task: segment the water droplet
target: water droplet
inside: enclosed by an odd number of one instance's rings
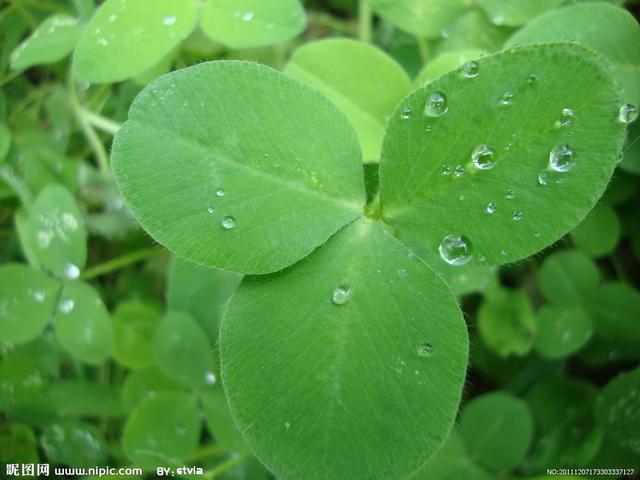
[[[518,211],[515,211],[512,216],[513,220],[516,221],[520,221],[523,217],[523,216],[522,212]]]
[[[514,199],[516,195],[515,196],[515,191],[511,189],[507,190],[505,197],[507,200],[512,200]]]
[[[426,116],[431,117],[438,117],[443,115],[447,112],[448,108],[448,100],[445,94],[439,91],[436,91],[429,94],[426,101],[425,108],[424,112]]]
[[[573,123],[573,121],[575,114],[573,110],[569,108],[563,108],[561,112],[560,116],[555,125],[557,129],[558,128],[569,126]]]
[[[399,276],[399,277],[403,278],[407,276],[408,274],[407,270],[403,268],[399,268],[397,272]]]
[[[442,174],[446,176],[451,175],[452,171],[453,173],[453,168],[449,165],[444,165],[442,168]]]
[[[548,183],[548,173],[545,171],[541,171],[538,175],[538,183],[542,186],[546,186]]]
[[[506,91],[508,92],[505,92],[500,101],[500,105],[504,106],[508,106],[512,105],[513,101],[514,94],[512,92]]]
[[[284,422],[284,426],[286,431],[288,431],[289,430],[291,426],[290,422]]]
[[[490,202],[490,203],[487,204],[486,208],[486,212],[490,214],[491,214],[495,213],[496,209],[496,205],[495,204]]]
[[[207,211],[209,214],[213,214],[215,211],[213,207],[209,207],[208,206]]]
[[[469,61],[464,64],[461,68],[461,73],[463,77],[470,78],[476,78],[479,74],[479,66],[477,62],[473,61]]]
[[[533,235],[534,238],[539,238],[541,235],[541,233],[539,232],[534,232]]]
[[[225,196],[225,190],[222,188],[218,188],[215,193],[215,194],[217,197],[221,197]]]
[[[564,332],[563,333],[561,338],[563,342],[567,342],[571,339],[572,335],[571,331],[568,331],[568,330]]]
[[[571,170],[575,167],[575,154],[572,148],[566,144],[557,144],[551,151],[549,155],[549,165],[554,171],[561,172],[567,172]]]
[[[469,239],[462,235],[449,235],[444,238],[439,246],[439,254],[444,261],[449,264],[458,266],[463,265],[469,262],[473,255],[473,248]]]
[[[406,120],[410,118],[412,114],[412,110],[410,107],[406,107],[402,110],[400,115],[401,119]]]
[[[246,11],[242,16],[242,20],[247,22],[252,20],[254,16],[254,15],[253,11]]]
[[[163,18],[163,25],[168,26],[174,25],[175,24],[177,19],[175,15],[168,15]]]
[[[205,381],[206,385],[212,386],[210,385],[215,385],[217,381],[217,378],[214,372],[207,372],[205,375]]]
[[[430,124],[427,124],[425,128],[425,132],[429,133],[432,132],[433,128],[434,127]]]
[[[97,44],[104,47],[108,46],[109,43],[107,39],[103,38],[99,38],[97,41]]]
[[[465,170],[464,166],[460,165],[457,165],[454,170],[454,174],[456,177],[460,177],[464,175],[465,174]]]
[[[433,346],[429,343],[423,343],[419,345],[418,345],[416,350],[417,354],[421,357],[428,358],[432,356],[434,352],[434,350]]]
[[[71,279],[76,279],[80,276],[80,272],[79,268],[75,265],[71,263],[67,263],[64,267],[64,274],[66,278]]]
[[[109,17],[109,22],[113,22],[117,20],[118,19],[118,15],[116,14],[111,14]]]
[[[625,104],[620,107],[619,112],[619,121],[623,123],[628,124],[636,120],[638,116],[638,109],[634,106],[630,104]]]
[[[338,306],[345,305],[348,301],[351,295],[351,288],[347,286],[339,286],[333,291],[332,296],[332,303]]]
[[[75,305],[75,303],[73,299],[65,299],[60,301],[59,305],[59,309],[61,313],[66,314],[70,313],[73,309]]]
[[[225,229],[229,230],[235,228],[236,224],[236,219],[232,216],[225,216],[222,221],[222,225]]]
[[[504,24],[505,20],[504,15],[502,14],[497,14],[491,17],[491,19],[492,23],[497,26],[500,26]]]
[[[43,289],[38,289],[33,292],[33,296],[34,298],[37,303],[43,303],[46,298],[46,293]]]
[[[504,249],[502,249],[500,253],[501,253],[502,256],[507,256],[508,254],[508,252]]]
[[[538,78],[539,77],[535,74],[530,74],[527,79],[527,81],[529,84],[533,84],[533,83],[537,82]]]
[[[487,145],[478,145],[473,151],[471,156],[474,166],[479,169],[483,170],[487,170],[493,168],[496,164],[497,160],[495,159],[494,150]]]

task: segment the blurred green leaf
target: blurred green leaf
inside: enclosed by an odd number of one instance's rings
[[[60,289],[59,283],[46,275],[25,265],[19,264],[5,264],[0,267],[0,342],[7,343],[23,343],[36,337],[43,331],[50,320],[56,303],[56,297]]]
[[[465,50],[454,50],[445,52],[439,55],[435,58],[427,63],[414,80],[414,86],[422,86],[427,83],[440,76],[457,69],[468,62],[477,59],[487,52],[477,49],[467,49]]]
[[[220,445],[229,450],[236,453],[240,453],[251,452],[231,414],[224,391],[221,387],[216,387],[202,392],[201,397],[203,412],[207,427]]]
[[[587,254],[593,257],[599,257],[613,252],[619,243],[621,235],[621,227],[620,222],[616,213],[613,209],[605,205],[598,205],[570,234],[572,240],[578,248]]]
[[[367,162],[378,162],[386,123],[398,103],[411,89],[410,80],[400,65],[385,53],[369,44],[348,39],[330,39],[306,44],[295,51],[286,67],[286,73],[316,88],[336,104],[346,115],[358,134],[363,153],[363,159]]]
[[[4,161],[9,151],[11,144],[11,133],[7,126],[3,123],[0,123],[0,162]]]
[[[535,339],[535,350],[544,357],[555,358],[566,357],[583,347],[592,335],[592,327],[591,320],[582,307],[578,306],[574,307],[547,305],[543,305],[537,313],[536,318],[538,332]]]
[[[494,24],[498,25],[519,26],[524,24],[534,17],[561,4],[565,0],[538,0],[534,1],[528,0],[478,0],[478,4],[484,9],[491,19]]]
[[[136,406],[144,400],[154,398],[159,392],[168,391],[178,391],[183,390],[181,386],[171,380],[157,369],[153,368],[132,371],[127,377],[122,387],[122,399],[126,409],[129,411],[133,410]]]
[[[588,305],[588,311],[592,318],[594,327],[594,332],[604,337],[622,340],[640,341],[640,293],[629,285],[622,283],[610,283],[604,285],[596,291]]]
[[[160,321],[160,314],[156,309],[144,303],[137,301],[131,301],[120,303],[112,315],[114,339],[113,358],[121,364],[130,368],[138,368],[147,367],[153,364],[153,355],[152,348],[153,338],[156,328]]]
[[[437,37],[443,29],[449,25],[456,16],[463,12],[466,7],[466,0],[367,0],[375,13],[400,28],[415,35],[425,37]]]
[[[82,423],[70,422],[68,423],[56,423],[45,427],[40,438],[40,443],[49,462],[53,464],[62,464],[77,467],[93,467],[102,465],[106,462],[108,454],[107,444],[101,431],[93,425]]]
[[[29,426],[18,423],[7,423],[0,432],[0,462],[7,464],[10,463],[39,463],[39,455],[37,449],[37,440],[33,431]]]
[[[525,402],[506,393],[497,391],[480,396],[472,400],[464,407],[460,421],[460,430],[471,458],[479,463],[497,472],[514,469],[522,462],[531,442],[533,433],[533,423],[530,411]]]
[[[573,251],[561,251],[547,257],[540,268],[538,281],[541,292],[545,299],[558,305],[569,306],[579,305],[590,299],[600,281],[600,273],[594,262],[581,252]]]
[[[83,380],[62,380],[50,384],[43,393],[43,399],[56,413],[64,416],[83,417],[116,417],[124,415],[125,411],[119,393],[119,387]]]

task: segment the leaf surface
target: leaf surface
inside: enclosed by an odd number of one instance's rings
[[[598,268],[592,260],[581,252],[571,250],[556,253],[551,255],[544,260],[539,272],[539,285],[542,295],[549,301],[556,304],[572,306],[581,304],[591,298],[600,281],[600,273]]]
[[[160,322],[160,315],[155,308],[138,301],[128,301],[120,304],[112,315],[114,338],[113,356],[120,364],[130,368],[140,368],[147,367],[153,364],[152,343],[156,328]]]
[[[307,44],[296,50],[285,70],[289,75],[316,88],[334,102],[346,115],[358,134],[365,161],[372,162],[379,161],[385,125],[397,104],[410,90],[411,83],[406,73],[398,63],[381,50],[369,44],[348,39],[330,39]]]
[[[534,1],[526,0],[479,0],[478,3],[486,12],[494,24],[498,25],[519,26],[524,24],[532,18],[544,12],[561,4],[564,0],[538,0]]]
[[[252,48],[276,44],[293,38],[303,31],[306,25],[306,18],[304,10],[299,0],[271,0],[267,2],[263,0],[207,0],[202,7],[200,25],[204,33],[211,38],[231,48]]]
[[[195,0],[107,0],[98,9],[82,33],[74,54],[74,69],[78,78],[94,83],[109,83],[121,81],[145,72],[157,64],[175,47],[190,34],[196,25],[200,4]]]
[[[468,347],[467,332],[454,298],[439,276],[387,233],[379,223],[364,218],[344,228],[310,257],[282,272],[267,276],[246,278],[234,296],[222,324],[220,344],[223,381],[233,416],[256,455],[278,476],[294,478],[403,478],[417,469],[441,445],[452,425],[464,380]]]
[[[241,62],[212,62],[181,70],[160,78],[147,87],[133,104],[128,120],[115,138],[112,157],[114,172],[123,196],[141,224],[158,242],[193,262],[241,273],[264,273],[279,270],[307,255],[338,229],[361,214],[365,195],[360,150],[355,132],[341,112],[321,95],[303,84],[267,67]]]
[[[623,141],[625,126],[617,120],[621,101],[616,86],[594,56],[580,47],[565,43],[521,48],[479,59],[477,76],[469,77],[453,71],[403,99],[390,122],[384,144],[380,173],[382,216],[393,228],[399,239],[409,245],[420,245],[428,262],[445,261],[438,251],[450,251],[448,237],[462,239],[465,255],[458,249],[446,262],[502,264],[527,257],[558,239],[578,223],[594,205],[604,190],[615,166]],[[562,117],[565,108],[570,108],[573,114],[569,119]]]
[[[599,205],[571,232],[570,236],[578,249],[593,257],[600,257],[612,253],[620,241],[622,230],[618,216],[615,211],[611,207],[604,205]]]
[[[592,336],[592,324],[591,320],[584,310],[580,306],[568,307],[549,305],[544,305],[537,313],[536,317],[538,332],[535,341],[535,349],[543,356],[549,358],[562,358],[580,349]]]

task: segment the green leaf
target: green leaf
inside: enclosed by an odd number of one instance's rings
[[[153,364],[152,344],[155,331],[160,319],[160,315],[155,308],[151,307],[144,303],[136,301],[120,303],[112,316],[114,339],[113,357],[117,361],[128,368],[143,368]]]
[[[98,9],[81,36],[74,54],[74,70],[79,79],[95,83],[110,83],[124,80],[145,72],[156,65],[166,55],[192,32],[196,24],[200,4],[195,0],[107,0]]]
[[[67,349],[72,355],[85,362],[93,364],[99,364],[108,358],[112,351],[113,337],[113,331],[110,317],[98,293],[88,284],[77,281],[65,285],[58,304],[55,321],[55,328],[57,337],[61,345]]]
[[[461,13],[466,9],[466,0],[367,0],[373,11],[399,28],[415,35],[425,37],[438,37],[442,30],[446,27]]]
[[[594,332],[604,337],[622,340],[640,341],[640,321],[640,293],[630,286],[623,283],[610,283],[602,286],[593,296],[588,306],[588,310],[593,320]]]
[[[42,266],[60,278],[67,279],[75,279],[79,277],[80,273],[86,262],[86,233],[80,212],[73,197],[66,188],[59,185],[51,185],[43,190],[37,198],[30,213],[28,226],[29,244],[33,249],[33,253]]]
[[[495,471],[511,470],[521,463],[531,442],[533,433],[533,422],[527,403],[507,393],[497,391],[477,397],[468,403],[463,410],[460,422],[460,429],[471,458],[483,465]]]
[[[81,423],[58,423],[46,426],[40,438],[40,442],[49,462],[53,464],[62,464],[77,467],[92,467],[105,464],[108,456],[108,446],[101,431],[93,425]]]
[[[206,332],[212,343],[217,343],[220,318],[224,307],[240,283],[242,276],[240,275],[195,264],[180,257],[174,256],[169,270],[167,290],[167,305],[170,310],[182,311],[191,315]]]
[[[464,382],[468,348],[467,332],[454,298],[439,276],[375,222],[364,218],[344,228],[315,253],[287,270],[272,275],[246,278],[231,301],[221,327],[220,345],[223,383],[233,416],[255,454],[275,475],[293,478],[403,478],[418,468],[440,446],[451,428]]]
[[[600,273],[594,262],[585,255],[576,251],[562,251],[553,254],[546,258],[540,269],[538,282],[542,295],[550,302],[560,305],[572,306],[581,304],[591,298],[600,281]]]
[[[618,121],[619,98],[617,89],[604,68],[591,53],[575,45],[557,44],[521,48],[478,59],[477,76],[471,78],[457,72],[446,74],[403,100],[390,121],[385,139],[380,172],[382,216],[394,229],[399,239],[412,247],[420,245],[428,262],[442,262],[438,254],[449,263],[458,264],[467,262],[495,264],[512,262],[527,257],[557,240],[578,223],[593,206],[604,190],[614,168],[624,137],[624,124]],[[556,128],[565,107],[575,112],[567,125]],[[590,78],[589,82],[571,82],[568,78]]]
[[[535,350],[543,356],[550,358],[559,358],[564,357],[582,348],[591,337],[592,333],[592,326],[590,318],[581,307],[570,307],[550,305],[545,305],[537,312],[536,319],[538,331],[535,341]]]
[[[9,151],[11,144],[11,132],[6,125],[2,122],[0,122],[0,162],[2,162],[6,157]]]
[[[636,369],[619,375],[605,386],[598,397],[595,408],[596,420],[605,428],[605,442],[609,441],[620,447],[633,453],[636,459],[640,461],[640,453],[637,448],[640,443],[640,367]]]
[[[455,70],[470,61],[475,60],[487,52],[477,49],[468,49],[466,50],[456,50],[444,52],[426,64],[424,68],[418,74],[414,81],[414,85],[421,86],[444,74]]]
[[[477,320],[481,339],[494,351],[504,357],[514,354],[520,356],[525,355],[532,349],[537,329],[534,313],[528,297],[523,291],[515,290],[499,289],[486,298],[480,307]]]
[[[592,257],[599,257],[613,252],[619,243],[621,235],[621,227],[620,222],[616,213],[612,208],[605,205],[599,205],[571,232],[570,236],[576,247]]]
[[[267,3],[263,0],[207,0],[202,7],[202,17],[200,23],[203,32],[211,38],[231,48],[251,48],[276,44],[291,39],[299,34],[305,29],[306,21],[304,9],[298,0],[271,0]]]
[[[11,68],[15,70],[23,70],[35,65],[54,63],[66,57],[74,48],[83,29],[77,18],[62,14],[57,14],[48,18],[23,42],[14,50],[11,56]]]
[[[640,141],[637,140],[640,138],[640,121],[636,121],[631,124],[628,131],[628,136],[630,143],[625,147],[622,160],[619,164],[620,169],[636,175],[640,175]]]
[[[475,265],[455,266],[445,264],[443,265],[433,265],[433,268],[441,274],[453,292],[458,296],[462,296],[477,292],[482,292],[490,286],[496,279],[496,275],[497,267],[491,266],[479,266]]]
[[[125,426],[122,440],[125,453],[139,466],[145,469],[151,469],[161,466],[180,466],[184,464],[183,459],[195,450],[198,444],[200,433],[200,423],[195,401],[192,395],[186,393],[170,392],[161,392],[155,397],[144,401],[131,413]]]
[[[24,399],[29,398],[41,392],[46,382],[46,378],[38,366],[36,360],[23,352],[17,352],[0,359],[0,377],[2,380],[0,383],[0,409],[4,410],[8,410],[17,403]]]
[[[0,267],[0,343],[23,343],[36,337],[43,331],[51,317],[56,301],[56,296],[60,288],[59,283],[46,275],[25,265],[19,264],[5,264]]]
[[[478,0],[478,4],[484,9],[494,24],[498,25],[519,26],[525,24],[532,18],[544,12],[561,4],[565,0],[538,0],[534,1],[528,0]]]
[[[588,2],[549,11],[533,20],[511,37],[506,44],[507,47],[525,44],[560,41],[575,41],[593,49],[613,63],[612,72],[616,80],[625,87],[625,101],[637,105],[640,101],[640,26],[630,13],[621,8],[599,2]]]
[[[18,423],[9,423],[0,433],[0,462],[7,464],[10,463],[38,463],[39,459],[36,436],[33,431],[29,426]]]
[[[125,413],[119,394],[119,387],[81,380],[62,380],[50,384],[43,394],[43,398],[56,413],[64,416],[87,417],[119,417]]]
[[[325,98],[297,81],[266,67],[242,62],[205,63],[164,76],[149,85],[133,104],[128,120],[115,137],[112,158],[114,172],[126,202],[142,225],[157,241],[184,257],[197,263],[243,273],[264,273],[281,269],[307,255],[337,230],[360,214],[364,203],[363,175],[357,136],[344,116]]]
[[[207,427],[220,445],[229,450],[236,453],[240,453],[249,452],[250,450],[231,414],[224,391],[221,387],[202,392],[201,397],[203,412]]]
[[[442,38],[434,47],[434,55],[439,55],[445,52],[450,51],[473,49],[478,49],[486,51],[493,52],[501,49],[504,42],[512,33],[513,29],[504,27],[500,27],[490,22],[482,10],[478,8],[473,8],[467,10],[441,32]]]
[[[178,382],[185,386],[196,388],[214,384],[216,380],[214,370],[214,360],[212,347],[204,331],[193,318],[183,312],[168,312],[158,326],[153,343],[153,350],[157,367],[166,375],[173,380]]]
[[[379,162],[385,124],[400,100],[410,91],[411,83],[403,68],[381,50],[369,44],[348,39],[330,39],[306,44],[295,51],[285,70],[289,75],[310,85],[323,93],[345,113],[358,134],[365,162]]]
[[[144,369],[132,371],[127,377],[122,387],[122,399],[126,409],[129,411],[134,409],[141,401],[155,397],[158,392],[167,391],[181,391],[182,387],[168,378],[158,370],[153,367],[148,369]]]

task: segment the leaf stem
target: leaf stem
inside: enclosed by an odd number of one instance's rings
[[[121,127],[122,125],[107,118],[93,112],[83,107],[80,107],[80,112],[89,123],[93,126],[103,131],[112,135],[115,135]]]
[[[422,37],[416,37],[416,41],[418,46],[422,62],[425,64],[427,63],[430,57],[430,55],[429,46],[426,38]]]
[[[220,464],[214,468],[204,473],[202,477],[204,479],[210,480],[217,477],[231,468],[237,464],[243,461],[248,457],[248,453],[242,453],[244,454],[239,454],[228,460]]]
[[[87,269],[80,277],[84,280],[89,280],[108,273],[118,270],[159,254],[164,250],[153,248],[136,251],[120,256]]]
[[[72,110],[78,123],[96,158],[99,167],[101,171],[106,172],[110,171],[108,156],[102,142],[93,128],[91,124],[87,119],[80,104],[78,99],[73,75],[70,72],[68,85],[70,102]]]
[[[217,444],[209,444],[199,449],[186,459],[189,462],[197,462],[201,460],[205,460],[216,456],[221,453],[226,452],[226,449]]]
[[[368,0],[359,0],[358,7],[358,36],[361,41],[370,43],[372,38],[372,27],[373,15]]]
[[[11,167],[7,165],[0,165],[0,178],[5,181],[6,184],[10,186],[20,200],[25,209],[29,210],[31,203],[31,194],[28,187],[21,178],[17,176]]]

